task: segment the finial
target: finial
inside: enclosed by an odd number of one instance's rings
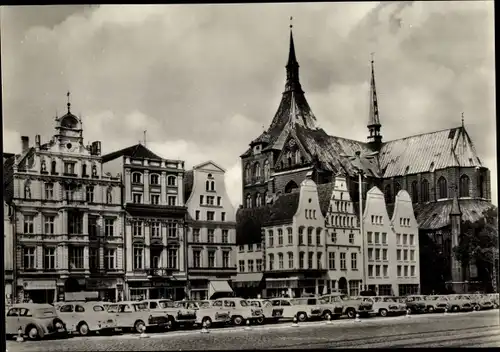
[[[146,146],[146,136],[147,130],[145,130],[143,131],[144,137],[144,146]]]
[[[376,53],[372,52],[371,52],[370,56],[371,54],[371,62],[373,65],[374,61],[374,54]]]
[[[462,111],[461,115],[461,119],[462,127],[464,127],[464,114]]]
[[[293,18],[294,17],[290,16],[290,26],[289,26],[291,30],[293,27]]]
[[[70,113],[70,109],[71,105],[70,100],[70,93],[68,90],[67,95],[67,105],[68,113]]]

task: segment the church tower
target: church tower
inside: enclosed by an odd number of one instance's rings
[[[374,69],[374,62],[372,56],[371,65],[371,72],[370,95],[370,101],[369,120],[367,125],[369,132],[368,140],[368,144],[372,150],[377,151],[380,149],[382,142],[382,137],[380,133],[381,126],[379,118],[378,100],[377,97],[375,80]]]

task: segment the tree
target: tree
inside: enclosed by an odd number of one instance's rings
[[[491,289],[490,285],[496,281],[496,263],[498,260],[498,217],[497,208],[493,206],[483,212],[482,217],[478,220],[474,222],[466,221],[462,223],[462,228],[459,245],[453,248],[453,252],[456,259],[466,268],[472,263],[476,265],[478,272],[478,279],[484,283],[486,289]]]

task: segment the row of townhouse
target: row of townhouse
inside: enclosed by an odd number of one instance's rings
[[[101,155],[101,145],[99,141],[84,146],[82,121],[70,112],[70,104],[66,115],[56,118],[56,134],[46,143],[41,143],[40,136],[36,136],[34,146],[30,146],[28,137],[21,137],[22,149],[20,154],[4,154],[4,257],[6,272],[6,302],[29,299],[35,302],[50,302],[67,299],[76,292],[81,296],[85,291],[109,300],[169,297],[180,300],[192,291],[194,298],[204,299],[222,291],[230,291],[230,280],[236,275],[235,232],[235,210],[226,193],[224,179],[225,170],[209,160],[185,172],[184,161],[165,159],[155,154],[140,143],[106,155]]]
[[[386,207],[383,193],[375,187],[368,191],[362,217],[364,229],[361,236],[359,217],[359,204],[351,202],[345,176],[337,175],[334,182],[318,185],[312,180],[310,172],[297,190],[279,196],[274,202],[262,208],[242,209],[238,212],[238,274],[235,280],[235,289],[241,296],[261,294],[266,297],[284,296],[299,297],[305,294],[323,294],[336,291],[357,295],[363,290],[372,290],[381,295],[403,295],[420,292],[418,229],[409,194],[401,190],[396,197],[395,207],[391,210]],[[261,236],[253,236],[249,231],[257,232],[260,224]]]

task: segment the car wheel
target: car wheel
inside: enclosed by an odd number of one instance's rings
[[[260,317],[256,320],[257,324],[261,325],[264,324],[265,318],[263,315],[262,317]]]
[[[387,309],[380,309],[379,314],[380,312],[380,316],[385,317],[389,314],[388,313]]]
[[[435,310],[433,306],[431,306],[427,307],[428,314],[429,313],[434,313]]]
[[[457,306],[452,306],[451,311],[454,312],[458,312],[459,311],[459,307]]]
[[[204,317],[202,320],[202,327],[210,327],[212,325],[212,321],[210,317]]]
[[[237,316],[233,317],[232,321],[234,325],[239,326],[243,324],[243,318],[240,316]]]
[[[134,328],[137,333],[143,333],[141,332],[145,331],[145,323],[141,320],[135,321]]]
[[[474,308],[475,311],[480,311],[481,310],[481,306],[480,305],[476,305]]]
[[[352,319],[355,318],[356,314],[355,310],[351,308],[349,309],[348,309],[346,313],[348,317],[348,318]]]
[[[299,313],[298,313],[297,317],[298,321],[303,322],[307,320],[307,316],[306,313],[302,312],[301,312]]]
[[[81,336],[87,336],[89,333],[89,328],[87,324],[85,323],[81,323],[78,328],[78,331]]]
[[[27,334],[30,340],[37,340],[39,338],[39,334],[38,329],[34,326],[29,326],[27,330]]]

